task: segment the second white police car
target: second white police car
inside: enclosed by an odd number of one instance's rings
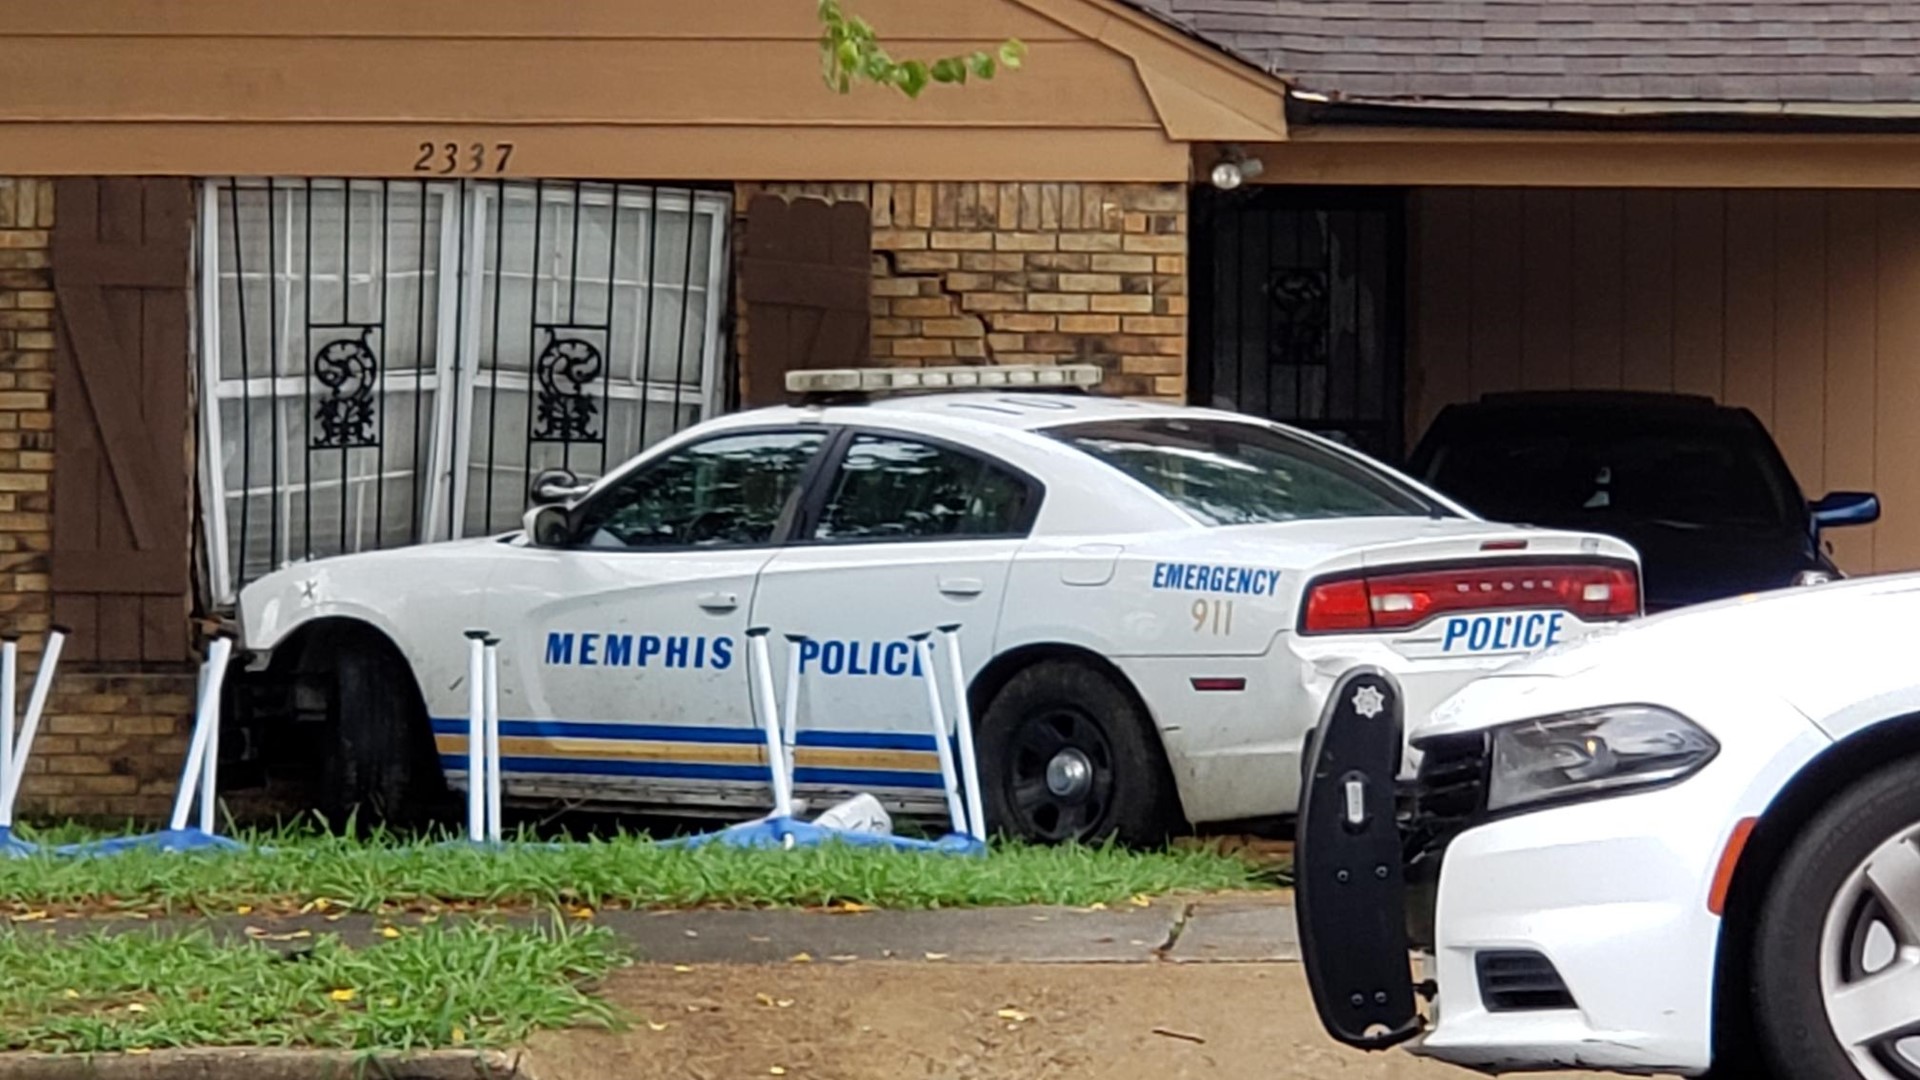
[[[1429,714],[1405,717],[1424,758],[1416,779],[1403,787],[1393,777],[1401,746],[1393,677],[1378,671],[1349,674],[1316,736],[1296,867],[1303,956],[1323,1022],[1341,1041],[1375,1050],[1406,1042],[1416,1053],[1491,1073],[1584,1069],[1736,1080],[1917,1080],[1920,1071],[1920,697],[1910,629],[1920,617],[1920,575],[1904,574],[1764,594],[1668,613],[1520,662],[1471,684]],[[1423,986],[1410,978],[1409,945],[1422,957]]]
[[[1642,612],[1636,554],[1616,539],[1487,523],[1419,483],[1326,439],[1241,415],[1069,392],[1098,378],[1097,367],[803,372],[789,385],[821,392],[798,406],[749,411],[706,422],[648,450],[561,505],[532,510],[522,533],[294,564],[247,587],[239,603],[252,712],[302,732],[325,808],[410,818],[464,774],[466,627],[486,627],[501,638],[502,757],[507,796],[704,811],[764,808],[767,778],[746,677],[745,633],[769,628],[778,673],[797,647],[804,684],[795,790],[813,798],[869,790],[901,812],[938,812],[942,787],[909,637],[958,622],[991,825],[1038,841],[1111,836],[1147,841],[1178,825],[1292,813],[1303,744],[1335,679],[1360,663],[1394,672],[1415,709],[1434,704],[1487,669]],[[921,389],[973,385],[971,392],[880,396],[905,384]]]

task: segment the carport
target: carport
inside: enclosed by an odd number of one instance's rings
[[[1325,6],[1289,0],[1229,18],[1201,0],[1153,0],[1180,25],[1290,80],[1288,143],[1198,148],[1197,178],[1230,164],[1244,186],[1195,188],[1193,399],[1327,430],[1391,459],[1406,451],[1443,405],[1513,389],[1625,389],[1698,393],[1751,409],[1769,427],[1809,495],[1845,488],[1878,490],[1887,509],[1880,525],[1832,534],[1838,560],[1850,572],[1920,568],[1920,478],[1904,465],[1920,453],[1920,309],[1920,106],[1920,13],[1865,22],[1818,3],[1718,6],[1711,15],[1623,5],[1509,4],[1497,20],[1393,0]]]

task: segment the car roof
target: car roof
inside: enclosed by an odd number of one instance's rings
[[[1473,406],[1489,410],[1554,408],[1565,409],[1667,409],[1725,413],[1742,411],[1717,403],[1713,398],[1703,395],[1650,391],[1602,390],[1553,390],[1549,391],[1509,391],[1483,394]]]
[[[1477,402],[1451,404],[1443,408],[1422,442],[1442,432],[1532,430],[1573,425],[1583,430],[1596,425],[1612,431],[1693,429],[1720,432],[1761,429],[1758,419],[1746,408],[1721,404],[1699,395],[1628,391],[1520,391],[1485,395]]]
[[[758,425],[770,422],[863,423],[923,430],[980,431],[983,427],[1033,431],[1068,423],[1121,419],[1201,417],[1260,424],[1258,418],[1171,403],[1091,394],[1052,392],[967,391],[946,393],[913,394],[756,409],[730,415],[730,426]]]

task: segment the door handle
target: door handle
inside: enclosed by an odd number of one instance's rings
[[[698,605],[705,610],[712,612],[728,612],[737,609],[739,605],[739,600],[737,594],[730,592],[710,592],[700,595],[697,599]]]
[[[960,597],[972,597],[980,595],[984,590],[984,584],[979,578],[963,577],[941,577],[938,582],[939,590],[945,595]]]

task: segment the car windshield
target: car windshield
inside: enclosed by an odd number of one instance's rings
[[[1428,483],[1485,516],[1502,520],[1573,526],[1619,520],[1705,525],[1783,526],[1789,524],[1790,484],[1762,433],[1741,424],[1659,423],[1641,419],[1628,423],[1585,424],[1562,417],[1536,415],[1521,421],[1478,424],[1438,435],[1426,476]]]
[[[1226,420],[1161,418],[1072,424],[1045,430],[1046,434],[1088,454],[1136,479],[1210,526],[1222,526],[1323,518],[1439,515],[1447,512],[1388,474],[1270,426]]]

